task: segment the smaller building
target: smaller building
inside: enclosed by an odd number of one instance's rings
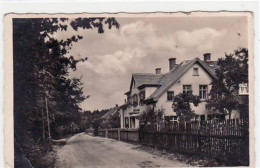
[[[120,123],[120,108],[116,103],[116,106],[112,108],[106,113],[102,116],[101,117],[102,121],[103,119],[102,123],[103,127],[110,128],[114,128],[119,127]],[[111,119],[114,120],[111,124]],[[118,120],[118,121],[115,120],[119,119]]]
[[[101,119],[106,120],[110,118],[110,117],[118,112],[119,112],[120,107],[116,104],[115,107],[112,108],[106,113],[102,116],[101,115]]]

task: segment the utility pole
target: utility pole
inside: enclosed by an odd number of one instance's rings
[[[43,98],[41,98],[42,110],[42,129],[43,133],[42,131],[43,137],[43,142],[45,139],[45,129],[44,116],[44,105]]]
[[[47,122],[48,126],[47,124],[48,128],[48,132],[49,140],[51,140],[50,128],[49,115],[48,106],[48,102],[47,97],[45,97],[46,107],[47,118]]]

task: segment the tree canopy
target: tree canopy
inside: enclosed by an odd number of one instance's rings
[[[217,64],[220,67],[216,71],[217,78],[212,81],[212,87],[207,105],[206,104],[207,109],[217,110],[221,113],[228,113],[230,119],[232,110],[240,108],[243,109],[243,112],[248,113],[248,104],[240,104],[238,96],[239,84],[248,84],[248,51],[245,47],[240,49],[236,50],[231,54],[225,54],[225,58],[219,58]]]
[[[83,94],[81,78],[71,78],[69,72],[71,69],[75,71],[79,62],[88,60],[85,58],[77,58],[70,54],[71,46],[83,38],[77,31],[79,28],[87,30],[96,29],[98,33],[104,33],[106,26],[109,30],[114,27],[119,29],[119,25],[114,18],[77,18],[73,19],[61,18],[13,18],[13,41],[14,95],[14,133],[16,141],[22,146],[25,153],[31,160],[33,165],[37,167],[41,162],[37,158],[43,155],[44,151],[50,148],[42,147],[47,143],[42,143],[43,135],[46,125],[43,124],[46,117],[43,112],[49,111],[49,117],[47,117],[50,124],[50,131],[53,138],[58,138],[61,130],[71,129],[72,124],[77,125],[82,118],[81,113],[80,103],[84,101],[89,96]],[[62,31],[67,31],[69,26],[73,29],[75,34],[66,39],[59,40],[55,37],[55,33]]]
[[[191,102],[194,106],[198,106],[198,105],[200,102],[200,97],[192,94],[192,92],[187,92],[189,93],[181,93],[175,96],[173,100],[173,105],[172,105],[174,113],[175,111],[178,117],[179,116],[181,121],[190,121],[191,118],[195,115],[193,110],[191,108]]]
[[[80,78],[71,78],[69,75],[70,68],[75,71],[79,62],[88,60],[85,58],[76,58],[72,55],[70,55],[69,51],[73,44],[84,38],[76,33],[79,28],[86,29],[96,29],[98,33],[104,33],[106,26],[109,30],[114,27],[119,29],[119,23],[113,18],[77,18],[73,19],[61,18],[15,18],[13,21],[13,55],[14,77],[14,109],[15,137],[21,140],[29,135],[38,141],[42,136],[42,116],[41,111],[45,110],[44,99],[48,100],[47,105],[50,112],[50,121],[53,135],[56,135],[55,129],[61,126],[65,126],[72,122],[78,123],[81,118],[80,111],[81,113],[80,103],[84,101],[88,96],[83,94],[82,87],[82,83]],[[75,30],[75,34],[65,40],[58,40],[53,35],[60,31],[67,31],[70,25]]]
[[[159,109],[155,110],[154,108],[148,107],[140,116],[140,123],[145,125],[150,124],[159,124],[163,122],[164,118],[163,119],[164,113],[164,109]]]

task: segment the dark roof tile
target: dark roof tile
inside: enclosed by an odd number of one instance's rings
[[[110,116],[115,114],[115,113],[119,111],[119,107],[115,107],[113,108],[106,113],[100,118],[105,119],[106,119],[110,117]]]
[[[161,95],[162,94],[180,78],[187,70],[191,68],[191,66],[197,62],[199,62],[204,68],[208,70],[210,74],[214,76],[214,74],[215,70],[208,65],[203,62],[198,58],[196,58],[192,60],[188,60],[184,61],[181,63],[175,68],[169,72],[163,75],[159,82],[160,87],[158,87],[158,89],[149,96],[146,100],[153,99],[158,99]]]
[[[144,73],[134,73],[133,76],[135,83],[136,87],[138,87],[142,85],[156,85],[158,84],[160,80],[163,75],[162,74],[158,74]]]

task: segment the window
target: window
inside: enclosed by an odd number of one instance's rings
[[[174,92],[172,91],[168,91],[167,94],[167,99],[168,101],[172,101],[174,97]]]
[[[129,128],[129,118],[127,116],[125,119],[125,128]]]
[[[175,121],[179,120],[178,119],[178,116],[174,116],[173,119]]]
[[[205,121],[205,115],[201,115],[200,117],[201,121]]]
[[[139,94],[139,104],[142,105],[143,105],[143,101],[145,100],[145,91],[141,91]]]
[[[191,90],[191,85],[183,85],[183,93],[189,93],[193,90]]]
[[[130,119],[130,128],[135,128],[135,119],[136,118],[132,117]]]
[[[193,76],[199,76],[198,72],[198,68],[196,67],[194,67],[193,70]]]
[[[248,84],[246,83],[242,83],[244,84],[239,84],[239,95],[248,95],[249,91]]]
[[[136,93],[133,97],[133,105],[135,108],[138,104],[138,98]]]
[[[195,121],[198,121],[199,119],[199,115],[195,115]]]
[[[132,106],[132,99],[129,95],[127,98],[127,103],[129,107]]]
[[[208,114],[207,116],[207,120],[213,120],[214,116],[212,114]]]
[[[208,93],[207,89],[207,85],[200,85],[199,88],[199,95],[201,100],[206,100],[207,98],[207,91]]]

